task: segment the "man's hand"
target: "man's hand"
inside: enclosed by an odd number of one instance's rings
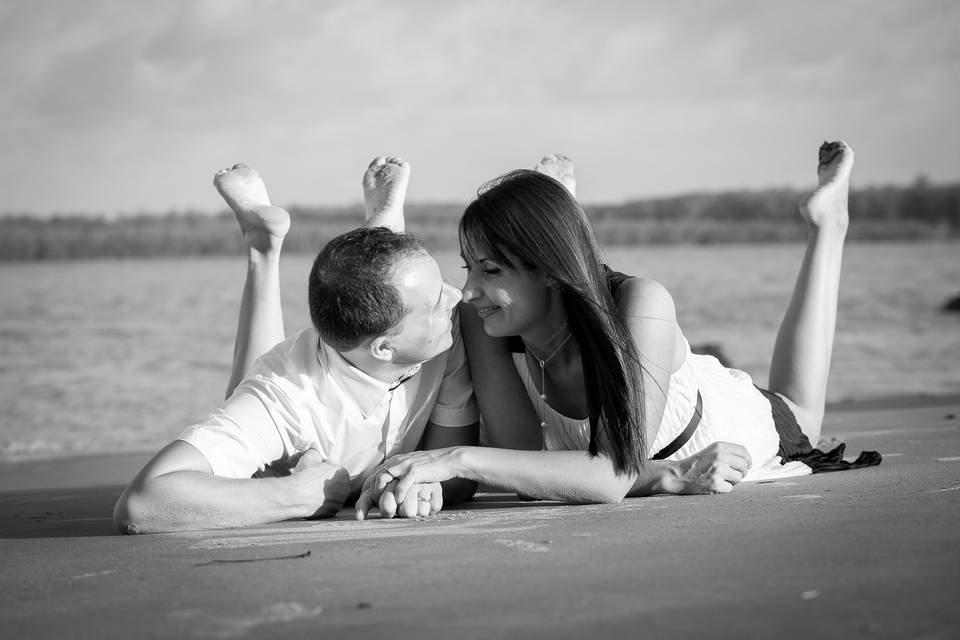
[[[409,495],[411,501],[423,502],[427,494],[431,505],[440,505],[430,510],[430,514],[438,512],[442,506],[442,493],[439,483],[459,476],[456,471],[459,458],[456,446],[395,455],[375,469],[366,480],[361,495],[356,504],[357,518],[363,520],[372,506],[379,504],[381,513],[385,517],[391,517],[403,508],[407,509],[406,513],[413,513],[412,503],[404,507]],[[431,487],[428,492],[424,492],[424,487]],[[423,508],[418,506],[417,513]]]
[[[307,499],[317,496],[323,496],[323,502],[309,518],[313,519],[333,517],[343,506],[350,493],[350,480],[349,475],[345,469],[337,465],[324,461],[316,449],[310,449],[303,453],[290,474],[301,480],[300,490],[306,492]]]
[[[442,486],[438,482],[414,484],[398,502],[397,492],[398,480],[384,469],[385,465],[381,465],[365,481],[361,494],[356,503],[356,516],[359,521],[365,519],[372,508],[377,506],[382,518],[390,519],[396,516],[411,518],[436,514],[442,510],[443,502]]]
[[[751,467],[751,458],[746,448],[738,444],[723,442],[716,442],[690,457],[678,463],[678,474],[664,482],[664,487],[668,493],[681,494],[706,494],[731,492],[735,484],[739,483]]]
[[[359,521],[365,519],[372,508],[376,506],[383,518],[392,518],[396,516],[411,518],[435,514],[441,511],[443,504],[443,491],[439,481],[451,478],[443,464],[430,464],[449,456],[450,449],[440,450],[420,451],[394,456],[379,466],[369,475],[364,483],[361,494],[356,503],[356,516]],[[414,468],[421,469],[423,464],[428,465],[430,471],[439,474],[436,479],[429,477],[424,477],[423,481],[415,481],[413,472]]]

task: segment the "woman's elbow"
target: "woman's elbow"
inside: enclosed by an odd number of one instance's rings
[[[584,487],[584,489],[579,496],[575,496],[577,502],[600,504],[616,504],[622,502],[629,490],[629,487],[614,479],[609,480],[611,481],[599,482],[588,488]]]
[[[594,497],[594,502],[604,504],[616,504],[622,502],[626,495],[627,492],[618,487],[606,487],[599,491]]]

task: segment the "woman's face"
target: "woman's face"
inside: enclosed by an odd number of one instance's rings
[[[467,270],[467,280],[462,289],[463,301],[473,305],[484,324],[484,329],[488,335],[499,337],[522,335],[535,331],[539,323],[545,322],[550,304],[550,288],[545,275],[537,269],[513,268],[484,256],[472,258],[464,257],[464,266]],[[509,256],[514,265],[520,261]]]

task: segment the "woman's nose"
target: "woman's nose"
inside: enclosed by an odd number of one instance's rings
[[[463,301],[468,303],[478,298],[479,294],[478,289],[476,288],[472,274],[468,273],[467,279],[462,288],[461,292]]]

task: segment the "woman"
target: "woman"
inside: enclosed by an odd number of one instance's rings
[[[805,459],[812,465],[841,466],[842,449],[825,460],[809,446],[820,438],[834,332],[843,244],[848,223],[847,198],[853,152],[844,142],[823,144],[818,165],[819,186],[799,207],[809,227],[807,246],[794,292],[778,334],[772,358],[769,391],[756,388],[747,374],[722,367],[715,358],[693,354],[678,325],[671,296],[659,283],[613,273],[602,264],[596,242],[582,210],[564,183],[536,171],[511,172],[488,186],[466,210],[460,224],[461,250],[468,274],[461,317],[477,396],[492,449],[467,447],[416,452],[392,458],[370,477],[357,507],[361,518],[385,491],[401,502],[411,484],[460,477],[515,490],[532,497],[591,502],[659,492],[724,492],[744,478],[774,469],[779,457]],[[809,467],[794,465],[786,473],[810,473]],[[860,465],[879,463],[879,456],[860,458]],[[674,464],[646,462],[648,455]],[[546,171],[564,179],[563,170]]]

